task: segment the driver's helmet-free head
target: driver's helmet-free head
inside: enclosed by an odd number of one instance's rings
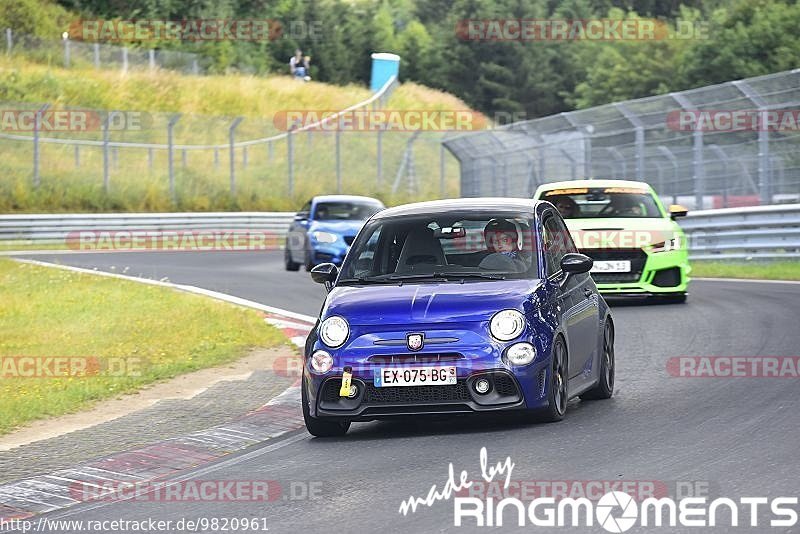
[[[577,203],[571,197],[566,195],[562,195],[555,199],[554,204],[561,215],[564,218],[574,217],[578,212],[579,209]]]
[[[518,250],[518,235],[516,226],[513,222],[500,218],[496,218],[489,221],[484,230],[484,237],[487,249],[492,252],[509,252]]]
[[[634,213],[640,211],[640,207],[638,201],[633,196],[625,194],[618,194],[610,196],[610,207],[618,214],[625,214]]]

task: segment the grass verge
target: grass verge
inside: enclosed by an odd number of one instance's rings
[[[692,265],[692,277],[722,278],[763,279],[780,280],[800,280],[800,261],[748,262],[740,262],[694,261]]]
[[[265,324],[258,312],[161,287],[20,263],[0,258],[0,434],[6,433],[27,422],[81,410],[100,400],[132,392],[148,384],[200,369],[224,364],[245,355],[251,348],[276,346],[286,341],[279,331]],[[23,361],[34,361],[41,367],[32,373],[42,375],[48,369],[61,376],[27,377],[18,374],[35,369]],[[85,371],[69,377],[70,372],[79,371],[84,365]],[[67,360],[71,366],[59,368]],[[32,357],[36,360],[23,360],[19,357]],[[47,362],[46,358],[62,358]]]

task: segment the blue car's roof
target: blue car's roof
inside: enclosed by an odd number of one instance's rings
[[[450,211],[468,211],[472,210],[481,211],[485,210],[501,212],[534,213],[536,206],[543,202],[522,198],[490,197],[484,198],[470,198],[450,199],[413,203],[386,209],[376,214],[373,218],[380,218],[438,213]]]
[[[371,197],[352,195],[321,195],[313,197],[312,202],[316,203],[319,202],[367,202],[381,204],[383,203],[379,200]]]

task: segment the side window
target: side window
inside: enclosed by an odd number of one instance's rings
[[[547,274],[551,275],[561,270],[560,264],[563,257],[566,253],[578,252],[566,226],[559,218],[554,215],[547,216],[543,223],[544,237],[545,257],[547,268]]]
[[[366,276],[376,270],[376,253],[378,248],[381,235],[381,228],[378,228],[370,237],[362,251],[355,260],[354,269],[354,276]]]

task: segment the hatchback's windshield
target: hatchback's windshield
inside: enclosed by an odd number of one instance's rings
[[[579,188],[557,189],[545,192],[542,198],[554,204],[564,219],[599,218],[654,218],[662,216],[652,195],[646,189],[618,187],[608,187],[606,188]]]
[[[383,208],[380,204],[363,202],[321,202],[316,205],[314,216],[314,220],[365,220]]]
[[[378,219],[368,223],[359,235],[343,266],[339,282],[380,283],[397,280],[426,279],[461,281],[473,279],[493,280],[509,278],[536,278],[538,270],[534,236],[531,229],[534,220],[527,214],[470,213],[464,213]]]

